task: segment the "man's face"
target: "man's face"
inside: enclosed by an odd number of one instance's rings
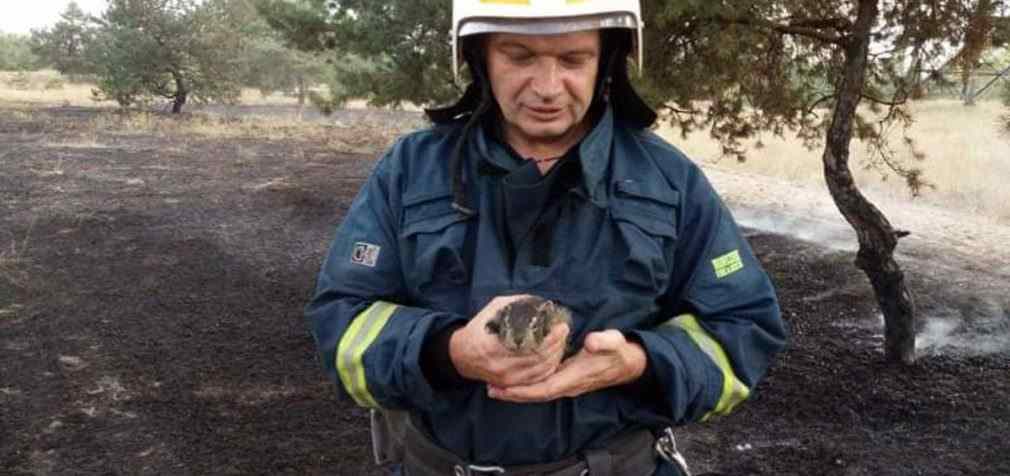
[[[562,142],[585,130],[582,123],[592,102],[599,65],[601,42],[598,30],[557,35],[526,35],[499,33],[490,35],[486,44],[488,72],[493,93],[504,115],[506,138],[511,142],[549,144],[555,142]]]

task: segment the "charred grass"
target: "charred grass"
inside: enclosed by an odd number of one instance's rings
[[[137,115],[82,108],[18,109],[16,114],[0,114],[0,147],[8,148],[0,178],[0,230],[13,230],[0,252],[20,287],[0,282],[0,474],[122,473],[227,474],[382,474],[370,464],[367,412],[335,399],[331,384],[321,375],[301,314],[333,230],[371,169],[379,146],[366,154],[349,153],[356,145],[386,143],[385,135],[358,144],[360,130],[335,126],[281,127],[239,119]],[[1005,353],[974,355],[931,353],[910,369],[884,363],[879,323],[865,280],[851,265],[853,254],[769,233],[751,233],[750,239],[776,284],[793,338],[751,401],[732,417],[678,431],[694,470],[736,475],[1010,475],[1006,457],[1010,360]],[[948,281],[936,277],[912,283],[934,303],[951,304]],[[368,124],[369,117],[346,111],[335,120]],[[980,307],[965,297],[955,307],[971,310]],[[2,319],[7,312],[32,318]],[[412,115],[396,127],[409,128]],[[916,275],[931,273],[928,263]]]

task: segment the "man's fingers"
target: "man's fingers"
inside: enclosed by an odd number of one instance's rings
[[[562,352],[567,345],[567,340],[563,338],[559,338],[554,340],[545,342],[546,343],[547,355],[553,355],[557,353]]]
[[[628,381],[628,366],[624,364],[621,355],[623,346],[629,344],[621,332],[611,331],[592,333],[586,337],[584,348],[574,356],[560,363],[554,372],[538,383],[531,384],[503,385],[489,389],[489,397],[500,400],[521,403],[546,402],[568,397],[574,397]]]
[[[541,344],[541,354],[551,356],[559,352],[563,353],[568,341],[568,325],[558,325],[553,327],[550,333],[545,338]]]
[[[610,352],[619,350],[621,346],[626,340],[621,332],[614,330],[599,332],[594,332],[587,335],[584,341],[584,348],[591,353]]]
[[[548,362],[541,361],[538,365],[520,370],[504,374],[498,384],[504,387],[521,386],[534,384],[543,381],[549,377],[555,372],[556,364],[553,365]]]
[[[570,328],[568,324],[563,322],[561,322],[553,325],[550,331],[549,335],[553,336],[557,336],[560,338],[566,338],[570,332]]]
[[[531,403],[552,401],[560,398],[579,395],[584,392],[580,389],[583,385],[584,376],[581,369],[576,366],[567,366],[550,375],[546,380],[534,384],[508,387],[504,388],[496,388],[489,392],[489,396],[496,399],[518,403]]]
[[[551,401],[559,398],[554,395],[553,388],[547,380],[536,384],[530,385],[504,388],[502,387],[489,387],[488,391],[489,397],[500,400],[516,403],[535,403]]]

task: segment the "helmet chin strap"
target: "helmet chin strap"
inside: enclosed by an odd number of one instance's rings
[[[481,59],[482,55],[480,48],[463,50],[473,77],[473,81],[467,90],[470,101],[474,102],[472,111],[466,121],[449,162],[449,168],[452,175],[452,187],[453,199],[452,208],[465,217],[471,217],[477,214],[471,203],[465,173],[464,153],[472,135],[472,131],[481,124],[485,115],[491,111],[494,100],[490,87],[490,80],[487,74],[486,66]]]
[[[599,114],[606,106],[610,101],[614,80],[613,76],[615,71],[616,62],[621,55],[621,48],[612,41],[608,41],[608,34],[601,31],[603,48],[598,75],[595,86],[593,101],[590,110],[590,114]]]

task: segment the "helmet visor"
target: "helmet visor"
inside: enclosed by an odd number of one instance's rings
[[[535,35],[552,35],[608,28],[624,28],[635,29],[639,27],[636,17],[630,13],[617,12],[604,14],[557,18],[479,18],[469,19],[463,22],[458,33],[459,37],[488,33],[505,33]]]

